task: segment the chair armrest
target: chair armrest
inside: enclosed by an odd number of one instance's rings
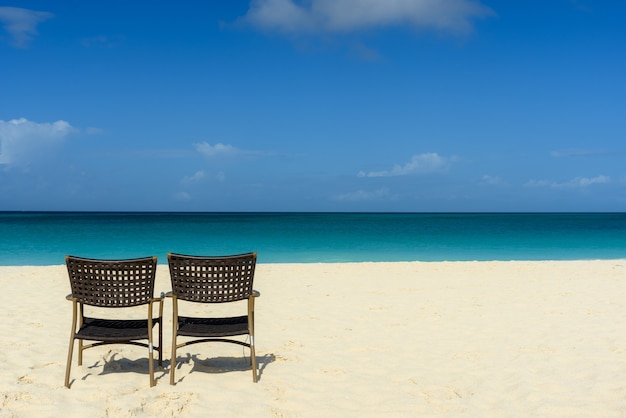
[[[259,297],[261,296],[260,292],[256,290],[252,290],[251,295],[250,293],[250,297]]]
[[[77,299],[73,297],[73,294],[69,294],[66,296],[66,300],[71,301],[73,301]]]
[[[164,295],[162,292],[160,297],[154,297],[149,300],[149,304],[148,308],[149,314],[149,319],[151,322],[152,318],[162,318],[163,316],[163,307]],[[158,316],[155,317],[153,314],[153,309],[155,304],[157,304],[158,308]]]
[[[154,297],[150,299],[150,302],[154,303],[155,302],[159,302],[164,300],[165,295],[162,291],[160,297]]]
[[[169,292],[164,293],[164,297],[174,297],[174,295],[172,291],[167,291]]]

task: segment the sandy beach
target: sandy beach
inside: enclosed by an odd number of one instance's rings
[[[64,297],[70,292],[65,266],[33,267],[0,267],[1,294],[0,349],[0,417],[49,417],[64,416],[125,417],[274,416],[279,417],[376,416],[475,417],[626,417],[626,260],[607,261],[375,263],[335,264],[258,264],[254,287],[263,294],[257,301],[257,354],[260,367],[259,383],[253,384],[246,351],[241,346],[214,343],[189,346],[179,350],[178,385],[169,386],[171,305],[165,301],[164,368],[156,368],[157,387],[148,387],[147,351],[139,347],[116,345],[86,350],[83,367],[73,363],[71,389],[63,387],[72,306]],[[167,266],[159,265],[156,291],[170,290]]]

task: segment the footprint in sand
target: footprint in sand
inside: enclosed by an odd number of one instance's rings
[[[24,375],[19,378],[18,379],[18,383],[23,384],[30,384],[34,383],[34,379],[30,376],[28,375]]]
[[[18,392],[16,393],[11,393],[3,394],[1,400],[0,404],[2,405],[3,409],[13,405],[17,402],[24,401],[32,401],[32,396],[27,392]]]

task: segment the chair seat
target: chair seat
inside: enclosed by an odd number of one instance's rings
[[[148,339],[148,321],[140,319],[138,320],[116,320],[92,318],[84,318],[83,324],[74,338],[86,340],[92,340],[110,342],[127,340],[137,340]],[[153,326],[160,323],[160,319],[156,318],[153,321]]]
[[[181,336],[200,337],[224,337],[229,336],[244,335],[249,333],[248,324],[248,316],[244,316],[220,318],[199,318],[179,316],[178,321],[179,326],[177,335]]]

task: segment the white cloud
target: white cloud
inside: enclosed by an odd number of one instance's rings
[[[214,146],[209,144],[206,141],[204,142],[194,144],[197,151],[206,156],[211,157],[220,154],[234,154],[239,152],[238,150],[230,145],[226,145],[221,143],[219,143]]]
[[[611,180],[609,176],[600,175],[602,176],[598,176],[591,178],[578,177],[572,181],[574,185],[577,185],[581,187],[586,187],[595,184],[603,184],[610,183]]]
[[[194,174],[190,176],[184,176],[180,183],[184,186],[190,186],[194,184],[200,183],[208,179],[214,179],[220,182],[224,181],[226,177],[224,172],[220,171],[209,177],[204,170],[197,170]]]
[[[197,172],[190,176],[185,176],[182,181],[183,184],[190,184],[199,182],[203,180],[206,176],[204,171],[202,170],[197,171]]]
[[[366,172],[362,171],[358,173],[358,177],[380,177],[403,176],[412,174],[437,172],[444,171],[448,168],[453,159],[441,157],[436,153],[424,153],[422,154],[414,155],[410,162],[409,162],[403,166],[397,164],[393,166],[391,170],[378,171],[372,172]]]
[[[208,157],[213,157],[218,155],[225,156],[236,156],[254,157],[252,158],[271,156],[275,154],[269,152],[250,150],[245,150],[234,147],[231,145],[219,143],[212,145],[204,141],[202,142],[193,144],[197,152]]]
[[[374,191],[368,191],[360,190],[339,195],[335,196],[334,200],[343,201],[355,201],[376,200],[389,197],[389,193],[387,189],[381,189]]]
[[[6,32],[10,35],[11,39],[10,44],[16,47],[23,48],[27,47],[33,36],[37,34],[37,25],[42,22],[55,16],[51,13],[42,11],[38,11],[14,7],[0,7],[0,20]]]
[[[380,27],[405,25],[417,28],[431,28],[460,33],[472,31],[472,19],[494,15],[493,11],[476,0],[310,0],[303,2],[292,0],[253,0],[249,11],[240,21],[265,29],[289,33],[345,32]]]
[[[11,165],[18,165],[30,162],[33,159],[45,156],[47,151],[62,141],[71,133],[78,130],[72,127],[68,122],[61,120],[51,123],[36,123],[23,118],[6,121],[0,119],[0,164]]]
[[[483,175],[481,179],[481,183],[483,184],[492,185],[502,185],[506,183],[498,176]]]
[[[608,176],[602,175],[590,178],[586,177],[577,177],[566,182],[558,182],[547,180],[532,180],[526,183],[526,186],[531,187],[538,187],[561,188],[585,188],[593,185],[600,184],[606,184],[611,183],[611,178]]]

